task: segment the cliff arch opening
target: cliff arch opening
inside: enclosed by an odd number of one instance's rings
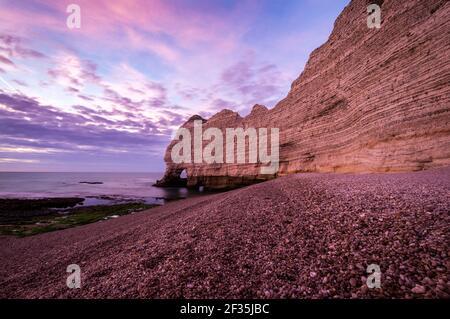
[[[177,169],[174,173],[172,177],[172,185],[176,187],[185,187],[187,186],[188,176],[189,178],[188,174],[187,169],[183,168],[185,169]]]
[[[188,176],[187,169],[183,168],[170,168],[172,169],[167,169],[162,179],[157,181],[154,185],[154,186],[161,187],[186,187],[187,185]]]

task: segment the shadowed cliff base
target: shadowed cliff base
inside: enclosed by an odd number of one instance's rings
[[[0,237],[0,296],[34,298],[50,297],[93,298],[236,298],[446,298],[450,296],[449,281],[450,167],[419,172],[390,174],[296,174],[224,193],[182,200],[146,211],[102,222],[20,239],[9,237]],[[66,284],[66,266],[76,263],[81,267],[82,289],[67,289]],[[381,289],[368,289],[366,267],[375,263],[381,268]]]
[[[180,178],[178,174],[166,173],[165,176],[153,185],[157,187],[186,187],[194,189],[198,189],[201,187],[206,190],[213,191],[223,191],[235,189],[241,187],[247,186],[276,178],[276,175],[242,176],[197,176],[184,178]]]

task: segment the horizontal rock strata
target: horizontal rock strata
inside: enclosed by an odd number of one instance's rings
[[[187,186],[204,186],[212,188],[221,188],[242,185],[296,172],[385,172],[414,171],[450,164],[450,2],[443,0],[374,1],[381,4],[382,14],[381,29],[368,29],[367,24],[367,5],[373,1],[354,0],[341,13],[327,42],[312,52],[303,72],[293,83],[289,94],[271,110],[257,104],[248,116],[244,117],[230,110],[223,110],[207,120],[194,116],[182,126],[192,128],[193,120],[203,120],[204,128],[263,127],[280,129],[280,169],[276,175],[260,175],[261,164],[174,164],[170,155],[175,140],[168,146],[165,158],[167,170],[159,185],[166,186],[177,180],[182,171],[187,170]]]

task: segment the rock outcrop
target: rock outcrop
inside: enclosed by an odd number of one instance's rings
[[[176,184],[182,171],[187,170],[187,185],[220,188],[244,185],[296,172],[385,172],[414,171],[450,164],[450,2],[443,0],[371,0],[353,0],[338,17],[328,41],[312,52],[303,72],[293,83],[287,97],[270,110],[257,104],[248,116],[244,117],[230,110],[223,110],[207,120],[194,116],[182,126],[191,129],[194,121],[202,119],[205,128],[216,127],[221,129],[237,127],[255,127],[280,128],[280,166],[277,174],[260,175],[260,164],[193,164],[189,163],[175,164],[171,158],[171,150],[176,140],[168,146],[165,158],[167,169],[164,177],[158,184],[163,187]],[[367,24],[367,6],[371,3],[380,4],[382,11],[381,29],[368,29]]]

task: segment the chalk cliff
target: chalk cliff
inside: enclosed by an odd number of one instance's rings
[[[191,129],[195,120],[202,120],[205,128],[214,127],[222,129],[236,127],[274,127],[280,129],[280,168],[276,175],[260,175],[260,164],[174,164],[171,158],[171,150],[176,141],[172,141],[166,151],[165,159],[167,167],[165,175],[158,185],[168,186],[180,183],[179,174],[186,169],[188,186],[204,186],[212,188],[223,188],[244,185],[296,172],[383,172],[414,171],[450,164],[450,2],[443,0],[353,0],[341,13],[327,42],[312,52],[303,72],[293,83],[287,97],[270,110],[260,105],[255,105],[251,113],[245,118],[230,110],[223,110],[207,120],[195,115],[182,126]],[[380,4],[382,11],[381,29],[369,29],[366,24],[367,6],[372,3]]]

